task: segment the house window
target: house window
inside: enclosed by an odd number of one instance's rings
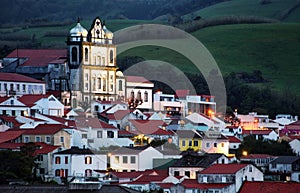
[[[63,170],[65,171],[65,176],[63,177],[68,177],[68,169]]]
[[[24,137],[24,142],[27,143],[29,142],[29,137]]]
[[[113,57],[113,50],[110,50],[110,63],[113,63],[114,58]]]
[[[45,141],[46,143],[50,143],[51,141],[51,140],[50,136],[46,136],[46,140]]]
[[[89,77],[88,73],[85,73],[85,80],[88,81],[89,79]]]
[[[85,159],[85,164],[92,164],[92,157],[90,156],[86,156]]]
[[[85,61],[88,62],[88,48],[85,48]]]
[[[185,171],[185,176],[186,176],[190,178],[190,171]]]
[[[59,156],[58,156],[56,157],[55,158],[55,164],[60,164],[61,162],[61,160]]]
[[[97,138],[102,138],[103,136],[102,135],[102,131],[97,131]]]
[[[82,134],[82,138],[85,139],[87,139],[87,134]]]
[[[206,143],[206,148],[209,148],[210,147],[210,143]]]
[[[115,163],[119,163],[119,156],[115,156],[115,160],[114,158]]]
[[[65,164],[68,164],[68,156],[65,156]]]
[[[85,176],[92,176],[92,170],[90,169],[86,169],[85,172]]]
[[[217,143],[214,143],[214,147],[217,147]]]
[[[131,164],[135,164],[136,162],[136,157],[135,156],[131,156],[130,158],[130,162]]]
[[[77,62],[77,49],[78,48],[74,47],[72,49],[72,55],[71,53],[72,57],[72,62]]]
[[[55,171],[55,176],[60,176],[60,170],[58,169],[56,170]]]
[[[126,164],[128,163],[128,157],[127,156],[123,156],[123,163]]]
[[[119,91],[123,91],[123,81],[121,80],[119,80]]]
[[[190,139],[189,143],[189,147],[192,147],[192,141]]]
[[[7,91],[7,83],[4,83],[4,90]]]
[[[252,166],[249,166],[249,172],[252,172]]]
[[[17,86],[16,90],[19,91],[20,91],[20,85],[19,84],[15,85]]]
[[[89,85],[87,84],[89,83],[85,83],[85,90],[88,90]]]
[[[98,77],[97,82],[98,87],[96,88],[101,89],[101,78],[99,78]]]
[[[64,137],[60,137],[60,142],[63,143],[64,143]]]
[[[23,83],[22,88],[23,92],[26,92],[26,85],[24,84]]]
[[[174,171],[174,176],[179,176],[180,175],[179,171]]]
[[[194,147],[198,147],[199,143],[198,145],[198,141],[194,141]]]
[[[203,182],[206,183],[207,183],[207,177],[203,177]]]
[[[182,146],[184,147],[186,145],[185,140],[182,140]]]
[[[15,90],[13,89],[14,85],[12,84],[10,84],[10,91],[11,91]]]
[[[226,177],[222,177],[221,179],[222,183],[226,183]]]
[[[112,131],[107,131],[107,137],[110,138],[114,138],[114,132]]]
[[[103,91],[106,91],[106,78],[103,78]]]
[[[144,93],[144,102],[148,102],[148,92],[146,90]]]
[[[224,147],[224,143],[221,143],[221,147]]]
[[[36,142],[41,142],[41,137],[40,136],[36,136],[35,141]]]

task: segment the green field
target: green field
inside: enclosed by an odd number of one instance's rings
[[[283,14],[289,9],[299,4],[299,0],[271,0],[271,3],[263,5],[259,3],[259,0],[231,0],[208,7],[183,16],[184,20],[195,18],[196,16],[200,16],[203,18],[216,17],[214,16],[236,15],[243,16],[248,15],[253,16],[266,17],[281,20]],[[287,15],[287,17],[283,19],[283,21],[294,22],[300,22],[300,14],[299,7]]]
[[[245,24],[241,25],[229,25],[210,27],[199,30],[191,34],[202,42],[211,53],[215,59],[224,76],[232,72],[251,72],[254,70],[261,70],[263,77],[270,82],[264,84],[268,84],[271,88],[279,91],[289,87],[298,94],[300,93],[300,24]],[[162,60],[173,64],[185,72],[195,72],[191,62],[176,52],[162,48],[150,46],[128,50],[119,57],[130,56],[139,56],[149,60]],[[260,88],[263,84],[254,84]]]

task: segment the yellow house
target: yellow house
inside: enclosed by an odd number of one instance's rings
[[[195,130],[177,130],[176,134],[178,139],[178,145],[180,149],[180,151],[185,151],[189,149],[194,149],[192,150],[197,151],[201,150],[202,144],[202,136]]]
[[[64,130],[70,128],[62,124],[41,124],[36,127],[37,128],[31,129],[24,129],[25,131],[22,136],[22,142],[26,143],[31,142],[43,142],[56,146],[60,146],[64,149],[69,149],[71,146],[70,142],[71,140],[71,134]]]

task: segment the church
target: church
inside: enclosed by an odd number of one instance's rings
[[[152,109],[152,90],[154,86],[151,82],[142,78],[135,77],[126,78],[121,71],[118,71],[116,60],[116,46],[113,41],[114,34],[108,29],[103,21],[99,17],[95,17],[89,30],[82,26],[79,19],[73,28],[70,29],[67,39],[67,49],[17,49],[2,59],[2,65],[0,68],[0,72],[16,73],[31,77],[45,82],[47,92],[56,95],[65,106],[76,108],[80,107],[86,109],[93,100],[106,101],[121,101],[126,102],[133,96],[140,96],[141,100],[146,97],[146,100],[141,103],[137,108],[148,110]],[[135,81],[139,80],[143,82]]]

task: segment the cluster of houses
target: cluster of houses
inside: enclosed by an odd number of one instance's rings
[[[113,35],[97,17],[88,32],[79,22],[70,32],[67,43],[68,50],[15,50],[1,61],[0,74],[0,150],[20,151],[23,146],[34,144],[36,148],[33,155],[37,164],[36,175],[46,182],[68,183],[76,187],[81,184],[97,189],[102,184],[116,185],[140,191],[150,191],[162,189],[164,193],[179,192],[210,192],[214,193],[227,192],[250,192],[247,190],[271,189],[275,186],[291,192],[300,188],[300,123],[297,116],[285,115],[277,115],[275,119],[270,119],[268,115],[260,115],[254,112],[242,116],[235,111],[234,118],[239,121],[230,122],[217,116],[216,103],[213,96],[192,94],[187,90],[177,90],[175,95],[153,90],[154,84],[145,78],[138,76],[128,76],[117,70],[115,58],[115,46],[112,41]],[[288,141],[296,156],[277,156],[261,154],[245,154],[237,160],[235,153],[245,136],[253,135],[257,139],[279,141]]]

